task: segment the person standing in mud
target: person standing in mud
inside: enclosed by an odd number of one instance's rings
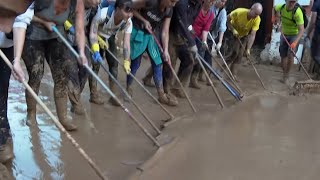
[[[294,61],[294,55],[291,51],[290,48],[294,51],[298,50],[296,48],[299,43],[300,40],[304,33],[304,24],[303,13],[301,8],[296,8],[298,9],[294,10],[296,6],[297,0],[286,0],[286,4],[284,5],[278,5],[274,8],[276,12],[277,19],[282,21],[281,22],[282,32],[290,44],[290,46],[288,45],[283,36],[281,36],[280,41],[280,45],[279,50],[281,58],[283,73],[283,75],[282,82],[288,85],[289,85],[289,73]],[[295,12],[294,16],[293,12]]]
[[[227,18],[227,23],[228,29],[232,32],[233,36],[231,41],[233,45],[233,51],[231,56],[228,62],[230,64],[230,68],[236,79],[238,72],[239,66],[241,62],[244,53],[248,58],[250,56],[251,48],[253,44],[255,39],[256,33],[259,29],[260,21],[261,23],[260,15],[263,9],[262,5],[259,3],[254,3],[250,9],[240,8],[236,9],[229,14]],[[241,41],[244,47],[242,48],[240,44],[238,38]]]
[[[28,83],[38,95],[41,82],[44,72],[44,61],[47,61],[51,71],[54,82],[54,97],[58,118],[62,125],[69,131],[76,130],[77,128],[67,117],[67,98],[68,70],[70,68],[77,68],[75,67],[71,67],[69,61],[73,61],[68,49],[61,40],[58,39],[58,35],[52,31],[52,26],[56,26],[60,32],[64,32],[63,24],[74,11],[76,15],[75,22],[76,41],[78,50],[80,56],[78,60],[80,64],[87,64],[87,60],[84,51],[85,46],[84,23],[84,5],[82,0],[35,0],[34,3],[34,19],[37,20],[32,22],[28,29],[30,32],[27,36],[23,52],[23,58],[29,75],[29,79]],[[30,93],[26,91],[27,115],[27,125],[34,125],[36,122],[36,100],[32,97]]]
[[[7,113],[8,91],[11,72],[13,74],[14,78],[21,82],[25,81],[25,76],[20,63],[21,55],[25,38],[25,34],[27,26],[31,22],[33,15],[33,5],[31,5],[25,13],[16,17],[15,21],[13,25],[13,31],[10,33],[5,33],[0,31],[0,49],[13,64],[13,72],[10,68],[0,56],[0,163],[4,163],[8,161],[13,158],[13,149],[12,138],[10,130],[10,126],[8,120]]]
[[[211,10],[214,14],[214,19],[212,23],[210,28],[211,34],[213,37],[216,42],[217,40],[216,46],[214,46],[214,45],[211,38],[209,36],[208,41],[208,46],[210,50],[211,48],[211,54],[209,51],[205,51],[204,59],[208,64],[212,65],[212,55],[216,54],[215,50],[216,51],[220,51],[222,45],[224,34],[227,29],[227,24],[226,26],[227,20],[227,12],[225,8],[225,3],[226,5],[227,0],[216,0],[214,6],[212,6]],[[199,80],[205,82],[205,80],[203,77],[203,72],[201,69],[199,76]],[[207,80],[207,85],[211,85],[210,84]]]
[[[170,57],[168,49],[169,33],[169,28],[172,15],[173,11],[172,8],[178,0],[145,0],[140,4],[144,4],[142,8],[138,11],[134,11],[133,24],[133,28],[131,38],[131,63],[130,68],[133,75],[135,75],[137,71],[140,66],[143,53],[147,51],[149,57],[151,62],[153,72],[153,76],[156,87],[158,92],[159,100],[162,103],[173,106],[176,104],[169,95],[164,93],[162,78],[162,60],[161,55],[163,58],[163,60],[170,64]],[[162,44],[163,52],[162,56],[159,50],[159,47],[151,34],[153,31],[157,34],[160,34]],[[128,75],[127,78],[127,88],[128,92],[132,95],[132,87],[133,78]]]
[[[206,51],[208,50],[208,46],[207,41],[209,30],[212,22],[214,18],[214,12],[210,10],[213,5],[214,1],[212,0],[204,0],[202,7],[195,20],[192,25],[195,38],[196,38],[196,44],[198,48],[199,52],[199,54],[203,59]],[[190,87],[197,89],[201,88],[199,84],[198,83],[198,77],[201,70],[201,67],[199,63],[196,63],[194,66],[191,77],[190,83]]]
[[[171,63],[172,67],[175,69],[176,64],[178,57],[181,62],[179,67],[178,74],[179,79],[185,88],[188,86],[189,81],[193,66],[194,62],[194,55],[198,53],[195,41],[191,32],[187,29],[192,23],[200,10],[201,6],[201,1],[197,0],[179,0],[176,4],[173,9],[173,13],[169,31],[169,51]],[[177,84],[173,86],[173,75],[169,66],[166,62],[163,66],[163,84],[165,93],[170,94],[174,103],[178,105],[178,101],[174,96],[181,98],[186,98],[180,86]],[[145,85],[151,86],[152,72],[153,71],[149,71],[143,80]]]
[[[72,60],[74,61],[69,61],[71,67],[75,67],[75,69],[71,68],[68,69],[69,73],[68,92],[68,96],[71,103],[71,112],[72,112],[78,115],[84,115],[84,108],[81,102],[81,94],[84,88],[89,76],[90,97],[89,101],[94,104],[101,105],[104,103],[100,97],[98,93],[97,85],[97,81],[91,76],[90,76],[86,69],[80,64],[78,64],[76,60]],[[99,0],[84,0],[85,12],[84,23],[84,27],[86,38],[86,40],[89,40],[90,23],[92,19],[96,12],[97,7],[99,3]],[[68,19],[64,23],[65,30],[67,31],[67,36],[69,40],[73,45],[74,49],[78,49],[75,43],[75,32],[74,23],[76,18],[75,13],[72,13]],[[85,49],[86,56],[90,59],[89,63],[92,64],[93,71],[97,74],[99,69],[99,64],[94,61],[98,58],[102,56],[96,56],[92,57],[89,49]],[[74,57],[71,51],[70,52],[71,56]]]
[[[94,58],[95,62],[99,64],[102,60],[100,53],[104,53],[109,66],[109,70],[113,77],[117,78],[118,74],[118,63],[108,51],[106,51],[107,46],[102,44],[108,44],[104,41],[108,41],[110,53],[116,54],[116,49],[115,38],[116,34],[120,31],[124,31],[123,42],[123,50],[124,68],[127,74],[131,73],[130,72],[130,38],[132,30],[132,23],[131,19],[132,15],[132,7],[133,5],[131,0],[117,0],[114,5],[114,7],[110,6],[103,8],[98,8],[98,9],[92,21],[90,29],[90,37],[91,49],[94,53]],[[111,78],[109,78],[109,86],[112,92],[116,94],[116,89],[115,84]],[[116,106],[120,105],[114,98],[110,97],[109,102]]]
[[[315,65],[317,72],[316,71],[318,78],[320,74],[320,2],[319,0],[314,2],[311,10],[312,14],[311,15],[311,19],[306,39],[306,41],[310,41],[311,38],[311,55],[314,61],[315,61]]]

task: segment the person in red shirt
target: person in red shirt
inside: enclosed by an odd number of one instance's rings
[[[204,57],[205,52],[208,48],[207,42],[207,38],[210,27],[211,24],[214,18],[214,12],[210,10],[214,3],[214,0],[204,0],[202,7],[198,15],[192,25],[192,29],[194,33],[196,39],[196,43],[198,48],[198,52],[201,57]],[[199,73],[201,69],[200,65],[197,62],[194,66],[190,82],[190,87],[197,89],[201,89],[198,83],[198,79]]]

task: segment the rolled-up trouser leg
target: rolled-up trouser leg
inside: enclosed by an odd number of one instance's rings
[[[2,58],[0,56],[0,146],[4,145],[6,144],[8,139],[11,138],[10,128],[7,116],[7,110],[8,92],[11,70],[8,65],[4,62]],[[5,55],[6,55],[9,60],[13,60],[13,47],[9,48],[1,48],[1,49]]]
[[[44,72],[44,61],[46,56],[45,53],[46,49],[48,49],[48,41],[31,40],[27,39],[26,39],[23,52],[22,57],[26,66],[29,78],[28,83],[35,93],[38,94],[39,92],[40,85]],[[27,115],[27,125],[34,125],[36,122],[36,108],[37,102],[27,90],[24,92],[26,93]]]

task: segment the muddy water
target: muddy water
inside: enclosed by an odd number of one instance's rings
[[[193,115],[186,100],[180,100],[179,107],[169,108],[175,117],[185,117],[166,130],[169,134],[182,137],[182,141],[173,155],[168,154],[170,164],[166,166],[171,168],[191,172],[183,176],[170,172],[170,177],[161,179],[205,179],[211,176],[210,171],[220,173],[218,177],[222,177],[230,169],[240,173],[244,173],[241,168],[237,170],[241,163],[247,164],[253,162],[271,161],[270,156],[262,156],[260,160],[257,155],[261,152],[273,154],[277,157],[283,157],[276,150],[280,149],[283,154],[287,151],[294,149],[297,136],[292,137],[295,131],[281,128],[283,126],[299,129],[302,124],[295,119],[293,125],[289,123],[291,118],[287,119],[286,111],[298,112],[301,117],[304,111],[297,111],[295,103],[291,103],[281,96],[265,96],[248,99],[239,104],[218,84],[218,90],[227,107],[234,107],[220,112],[220,106],[211,88],[203,84],[201,90],[188,89],[191,98],[199,112]],[[11,164],[7,164],[16,179],[98,179],[94,172],[68,140],[58,130],[40,107],[38,106],[37,121],[40,126],[31,128],[25,125],[26,107],[24,97],[24,89],[16,81],[11,81],[8,113],[14,139],[14,151],[15,157]],[[69,113],[69,115],[79,127],[79,131],[71,133],[83,148],[109,178],[123,180],[136,171],[136,167],[145,161],[156,151],[156,147],[145,136],[130,119],[124,111],[105,103],[102,107],[89,103],[89,90],[87,86],[82,96],[82,102],[86,110],[86,116],[79,116]],[[168,117],[138,86],[134,84],[134,98],[150,118],[158,125]],[[53,85],[48,68],[41,86],[40,97],[51,110],[55,113],[54,101],[52,97],[53,91]],[[251,69],[247,67],[240,76],[244,78],[241,85],[247,94],[261,93],[261,88]],[[270,89],[280,91],[287,90],[278,81],[279,73],[267,70],[262,70],[262,76]],[[133,113],[150,131],[154,136],[155,133],[130,103],[124,102]],[[146,179],[157,179],[162,174],[166,177],[167,169],[159,165],[160,170],[158,170]],[[149,63],[144,61],[140,70],[136,76],[141,79]],[[309,133],[309,137],[316,140],[311,131],[306,130],[313,126],[306,126],[302,132]],[[106,102],[109,97],[105,91],[100,89],[103,98]],[[107,83],[107,77],[101,68],[100,77]],[[302,154],[294,153],[280,162],[287,162],[293,156]],[[119,69],[121,83],[125,84],[123,72]],[[155,96],[156,89],[148,88]],[[251,158],[250,153],[255,153],[257,158]],[[272,150],[275,146],[275,153],[267,150]],[[264,119],[256,120],[261,117],[267,117]],[[198,178],[200,173],[204,178]],[[243,170],[248,171],[244,166]],[[220,179],[235,178],[229,177]],[[226,163],[222,160],[226,158]]]

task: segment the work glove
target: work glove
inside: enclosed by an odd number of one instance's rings
[[[100,54],[100,50],[99,45],[98,43],[94,43],[91,47],[91,49],[93,53],[92,57],[94,62],[97,63],[102,62],[102,58]]]
[[[296,48],[297,44],[297,42],[295,41],[290,44],[290,48],[293,50]]]
[[[129,60],[127,59],[125,59],[123,65],[124,69],[127,74],[130,74],[131,70],[130,65],[131,64]]]
[[[202,48],[206,50],[209,49],[208,45],[206,41],[203,41],[202,44]]]
[[[306,37],[305,40],[305,45],[307,48],[311,48],[311,42],[309,37]]]
[[[245,52],[246,57],[250,57],[251,53],[250,54],[250,49],[246,49]]]
[[[69,32],[70,34],[75,35],[75,29],[73,25],[67,20],[64,22],[64,26],[65,30]]]
[[[100,48],[103,49],[108,49],[108,45],[104,40],[102,37],[98,36],[98,43]]]
[[[239,34],[237,30],[233,28],[232,32],[235,37],[238,38],[239,38]]]
[[[220,51],[222,44],[219,42],[216,46],[216,50],[219,51]]]

